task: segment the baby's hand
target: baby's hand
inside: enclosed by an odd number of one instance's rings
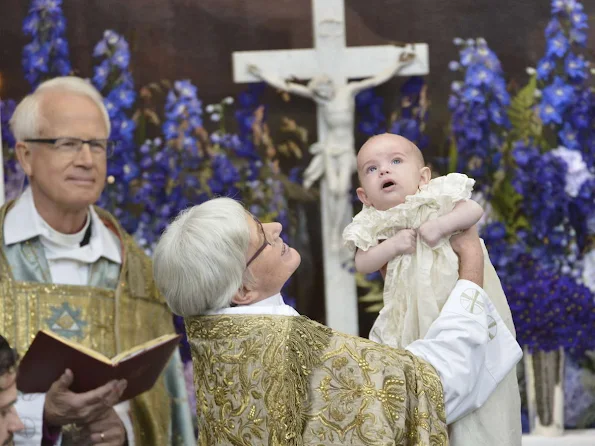
[[[421,237],[426,243],[430,247],[435,247],[438,243],[445,235],[442,229],[442,226],[438,220],[431,220],[424,223],[420,226],[418,230]]]
[[[387,240],[391,242],[395,251],[395,256],[406,254],[411,254],[415,251],[416,245],[416,231],[412,229],[403,229],[398,232],[394,236]]]

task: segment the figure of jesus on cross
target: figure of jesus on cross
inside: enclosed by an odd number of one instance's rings
[[[382,84],[396,74],[406,76],[428,74],[428,49],[426,43],[402,47],[391,45],[346,47],[344,0],[312,0],[315,48],[302,49],[234,52],[233,57],[234,81],[239,82],[252,82],[263,80],[276,88],[314,100],[318,110],[318,141],[310,149],[314,156],[304,175],[304,184],[307,188],[320,179],[326,313],[328,326],[347,333],[358,334],[357,307],[357,297],[354,277],[344,266],[350,255],[342,246],[341,235],[343,229],[352,219],[351,179],[356,167],[356,151],[354,145],[355,96],[363,90]],[[292,80],[311,80],[305,85]],[[348,79],[363,79],[351,83]]]

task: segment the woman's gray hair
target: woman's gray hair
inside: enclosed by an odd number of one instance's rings
[[[77,94],[85,96],[91,99],[98,107],[102,115],[109,135],[111,130],[111,126],[109,116],[106,108],[103,102],[103,98],[97,89],[89,82],[81,78],[73,76],[65,76],[51,79],[40,84],[33,93],[27,96],[18,104],[10,121],[10,127],[14,136],[17,141],[22,141],[28,138],[37,138],[39,134],[43,117],[40,109],[41,101],[44,92],[51,91],[57,91]]]
[[[240,203],[230,198],[216,198],[181,212],[165,231],[157,244],[153,258],[153,269],[156,285],[164,296],[172,312],[183,317],[203,314],[208,311],[229,307],[234,296],[242,287],[246,265],[246,258],[250,242],[250,227],[247,220],[248,214]]]

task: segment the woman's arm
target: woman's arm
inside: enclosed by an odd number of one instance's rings
[[[380,270],[385,265],[396,256],[404,254],[410,254],[414,252],[416,245],[416,231],[412,229],[404,229],[399,231],[396,235],[373,247],[366,251],[357,250],[355,257],[355,267],[358,272],[366,274]]]

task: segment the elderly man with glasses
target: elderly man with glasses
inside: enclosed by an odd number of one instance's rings
[[[30,184],[16,201],[8,203],[0,210],[1,244],[0,264],[3,286],[0,292],[0,330],[18,351],[25,352],[38,330],[45,329],[82,344],[110,357],[124,350],[174,330],[171,314],[153,282],[150,261],[109,212],[93,206],[103,191],[106,181],[107,161],[116,144],[109,140],[110,120],[101,95],[91,84],[77,77],[63,77],[44,82],[18,105],[10,122],[16,141],[15,151]],[[14,437],[17,445],[61,444],[146,445],[193,444],[194,436],[179,355],[175,354],[161,378],[152,390],[130,401],[118,403],[127,382],[109,382],[91,392],[76,394],[68,390],[75,377],[67,369],[46,394],[25,395],[17,404],[17,409],[26,420],[26,430]]]
[[[237,202],[228,198],[218,198],[183,211],[162,235],[154,254],[154,279],[174,313],[184,316],[193,360],[200,445],[319,445],[425,445],[444,446],[448,444],[447,425],[481,406],[522,356],[521,350],[482,288],[484,259],[481,244],[475,227],[450,240],[459,258],[459,281],[424,339],[416,341],[401,351],[365,339],[343,334],[301,316],[283,301],[280,290],[300,264],[300,254],[282,241],[280,223],[261,223]]]

